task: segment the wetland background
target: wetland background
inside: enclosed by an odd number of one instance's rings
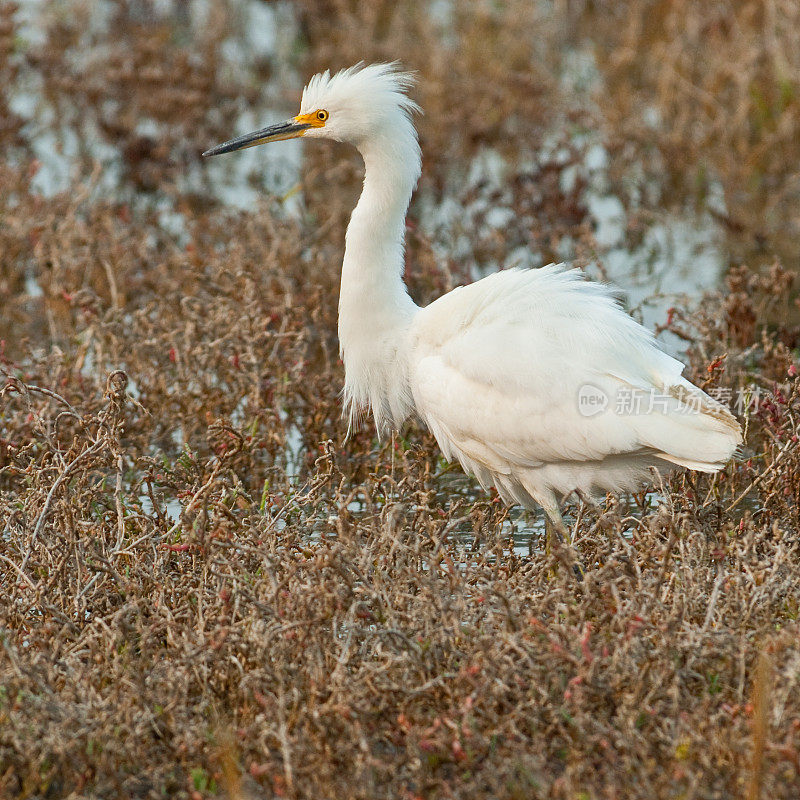
[[[800,266],[800,9],[794,2],[369,2],[26,1],[0,7],[0,796],[471,798],[795,798],[800,784],[800,631],[797,272]],[[415,425],[381,443],[367,424],[345,443],[335,319],[344,228],[360,187],[358,155],[338,145],[286,143],[201,163],[208,146],[294,113],[304,81],[318,70],[394,58],[418,72],[423,175],[407,224],[408,284],[418,303],[494,269],[568,259],[621,286],[632,311],[688,363],[686,375],[709,391],[736,399],[747,437],[742,456],[716,477],[680,473],[641,496],[610,498],[599,511],[570,507],[586,578],[581,585],[541,551],[536,516],[508,510],[439,458],[433,440]]]

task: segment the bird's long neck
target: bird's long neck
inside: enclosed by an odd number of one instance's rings
[[[358,411],[368,406],[372,409],[379,430],[389,423],[399,425],[409,412],[411,402],[405,358],[405,337],[417,308],[409,296],[403,281],[405,216],[420,170],[420,152],[410,121],[407,131],[394,131],[391,137],[372,139],[360,149],[365,163],[365,176],[362,194],[348,225],[342,271],[339,307],[339,330],[340,348],[345,367],[345,404],[352,420]]]

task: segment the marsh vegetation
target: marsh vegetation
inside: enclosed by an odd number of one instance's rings
[[[795,3],[658,2],[566,3],[281,2],[129,3],[0,3],[0,796],[146,797],[559,798],[796,798],[800,784],[800,486],[797,271],[800,266],[800,67]],[[205,166],[198,155],[213,143],[291,112],[304,78],[321,68],[396,57],[418,72],[424,175],[409,217],[407,282],[420,303],[491,269],[568,259],[632,288],[631,305],[687,361],[687,378],[731,401],[747,433],[743,455],[715,477],[680,472],[641,495],[608,499],[600,509],[568,508],[587,577],[581,583],[542,550],[536,517],[504,507],[439,457],[432,438],[415,425],[382,442],[367,423],[348,440],[340,409],[336,306],[344,227],[359,190],[361,166],[355,154],[332,144]]]

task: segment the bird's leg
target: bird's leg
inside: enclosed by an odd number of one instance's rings
[[[569,544],[571,541],[571,532],[564,522],[557,508],[555,514],[551,513],[550,509],[545,509],[546,518],[545,521],[545,528],[547,539],[547,547],[549,548],[553,541],[560,545]]]
[[[580,489],[576,489],[575,492],[579,499],[586,505],[596,511],[599,507],[599,503],[592,497]]]
[[[584,571],[571,546],[571,534],[563,519],[554,496],[551,493],[549,497],[541,498],[537,497],[536,500],[541,504],[546,516],[545,523],[546,541],[545,545],[546,553],[550,554],[551,549],[556,557],[568,568],[572,570],[578,580],[582,580],[584,576]]]
[[[554,534],[560,544],[571,543],[571,533],[565,523],[561,514],[559,506],[554,494],[551,492],[546,495],[535,495],[534,498],[542,507],[546,515],[546,531],[549,537]]]
[[[555,539],[557,546],[563,543],[563,537],[554,525],[549,515],[545,514],[545,553],[548,557],[551,555],[552,547],[552,543]]]
[[[599,503],[590,495],[579,489],[575,489],[574,492],[580,502],[579,510],[574,529],[576,533],[580,522],[580,521],[585,513],[589,510],[595,514],[599,513],[600,507]]]

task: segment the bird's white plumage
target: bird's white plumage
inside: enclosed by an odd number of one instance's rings
[[[508,270],[456,289],[421,310],[411,301],[402,282],[404,217],[420,168],[419,148],[409,113],[415,109],[404,93],[412,79],[383,64],[313,78],[303,94],[302,113],[325,107],[330,114],[330,135],[350,141],[361,151],[366,167],[364,190],[348,227],[340,299],[340,341],[346,371],[345,400],[351,414],[370,407],[379,429],[399,425],[413,412],[430,428],[447,459],[456,459],[485,486],[495,485],[507,500],[530,504],[536,500],[552,511],[555,493],[586,492],[632,488],[648,476],[649,468],[680,464],[707,471],[719,470],[741,441],[740,428],[729,412],[682,377],[683,365],[660,350],[651,334],[626,314],[606,286],[584,280],[579,272],[555,264],[538,270]],[[587,384],[604,393],[612,404],[622,390],[659,394],[659,407],[621,414],[613,407],[590,417],[579,412],[579,393]],[[686,411],[686,394],[697,397],[694,410]]]
[[[651,334],[624,313],[606,287],[585,281],[579,271],[553,265],[537,270],[508,270],[448,293],[417,314],[410,329],[410,378],[416,410],[434,434],[447,457],[456,458],[485,484],[496,484],[506,498],[521,501],[579,490],[587,493],[633,487],[645,477],[649,467],[679,463],[712,472],[722,466],[738,442],[738,426],[725,408],[681,377],[682,364],[659,350]],[[588,386],[610,400],[609,408],[595,415],[587,415],[578,407],[582,389]],[[613,398],[628,396],[641,400],[629,409],[616,409]]]
[[[421,310],[411,300],[402,281],[405,213],[420,172],[421,157],[411,114],[418,109],[405,93],[414,80],[391,65],[379,64],[314,76],[302,94],[301,115],[327,111],[325,124],[302,132],[303,138],[326,137],[348,142],[357,147],[365,162],[364,188],[347,229],[339,308],[339,337],[345,369],[344,401],[352,422],[360,410],[371,409],[379,430],[400,425],[413,412],[431,429],[447,459],[456,459],[485,486],[494,485],[508,501],[542,504],[554,521],[560,521],[554,495],[631,488],[648,476],[648,469],[681,465],[704,471],[718,471],[741,442],[741,429],[729,411],[682,377],[683,365],[660,350],[652,335],[625,313],[606,286],[586,281],[579,272],[555,264],[536,270],[507,270],[454,290]],[[618,413],[612,402],[622,390],[659,394],[659,406],[634,413]],[[587,384],[613,404],[605,412],[587,416],[579,412],[579,394]]]

